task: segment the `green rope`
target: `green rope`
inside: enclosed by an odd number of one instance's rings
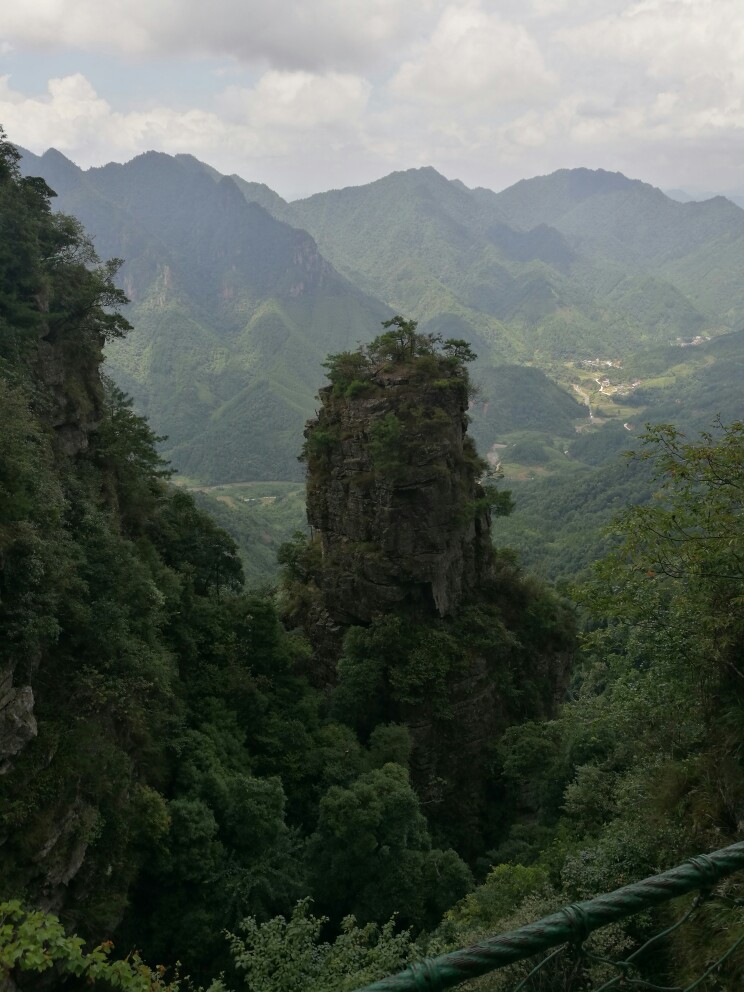
[[[441,992],[458,984],[565,943],[580,945],[590,933],[613,922],[698,889],[709,889],[724,877],[744,868],[744,841],[710,854],[698,856],[673,869],[606,894],[575,904],[524,927],[493,937],[473,946],[426,960],[402,972],[367,986],[356,992]],[[743,937],[726,953],[725,958],[743,941]],[[533,972],[542,967],[554,955],[549,955]],[[690,989],[698,986],[707,972]]]

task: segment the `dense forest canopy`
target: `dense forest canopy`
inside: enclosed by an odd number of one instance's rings
[[[87,982],[103,989],[187,988],[184,976],[213,989],[348,991],[428,954],[459,946],[737,839],[744,819],[742,617],[744,425],[720,423],[698,439],[667,426],[650,429],[632,463],[654,481],[657,497],[618,516],[610,555],[571,603],[522,572],[513,552],[490,547],[490,516],[509,509],[502,490],[481,487],[482,462],[466,434],[470,345],[458,336],[443,341],[398,317],[366,349],[333,353],[319,414],[305,435],[310,509],[323,519],[314,536],[298,535],[283,551],[280,590],[247,591],[235,542],[182,490],[171,486],[155,433],[100,368],[104,340],[127,333],[115,261],[100,263],[79,223],[50,209],[52,189],[19,171],[17,153],[3,136],[0,140],[0,805],[0,975],[22,990]],[[680,985],[700,975],[722,932],[742,925],[714,909],[643,964],[645,980]],[[423,553],[403,577],[402,527],[418,555],[427,513],[387,513],[413,492],[434,501],[443,490],[458,496],[443,552],[459,563],[431,597],[424,593],[440,577]],[[593,937],[598,959],[637,947],[667,916],[664,908]],[[368,589],[372,576],[395,597],[366,616],[360,596],[344,608],[343,588]],[[721,989],[735,989],[743,962],[734,955],[717,977]],[[517,969],[485,979],[485,989],[507,989],[526,973]],[[607,976],[599,959],[574,978],[582,988]],[[367,526],[364,541],[337,529]],[[546,978],[560,988],[566,976],[557,969]],[[425,446],[409,443],[423,430]]]

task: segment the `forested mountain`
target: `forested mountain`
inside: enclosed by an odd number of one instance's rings
[[[102,254],[126,257],[120,280],[133,302],[127,312],[136,326],[125,346],[108,345],[110,372],[167,440],[160,447],[189,484],[213,487],[203,495],[240,542],[251,578],[270,577],[276,545],[302,523],[300,488],[276,498],[254,484],[302,479],[297,459],[302,424],[317,408],[315,395],[325,355],[370,339],[379,321],[394,310],[418,317],[422,330],[464,337],[480,355],[472,374],[480,389],[469,410],[477,443],[515,488],[518,510],[499,526],[499,541],[512,544],[546,575],[563,577],[597,557],[600,527],[608,523],[621,490],[642,501],[649,491],[642,479],[626,484],[621,465],[609,465],[647,422],[671,421],[693,430],[738,417],[744,299],[739,276],[744,248],[744,212],[721,196],[707,202],[678,203],[647,184],[610,172],[575,169],[527,180],[499,193],[448,180],[430,168],[393,174],[366,186],[333,191],[289,204],[264,185],[221,174],[189,155],[146,154],[129,163],[82,171],[52,149],[40,158],[26,153],[22,169],[42,175],[59,194],[57,204],[83,218]],[[584,531],[564,527],[588,486],[595,494]],[[258,540],[265,550],[249,563],[244,551]],[[542,538],[548,518],[556,522],[547,544]],[[258,500],[274,499],[276,514]]]
[[[168,435],[166,453],[181,472],[209,482],[299,478],[297,437],[311,411],[324,356],[361,340],[391,311],[353,286],[324,261],[310,235],[273,219],[260,205],[246,202],[233,180],[213,174],[193,158],[148,153],[123,166],[112,165],[83,172],[53,149],[40,158],[25,154],[24,171],[42,175],[58,195],[56,206],[81,218],[102,256],[126,259],[118,277],[132,303],[127,314],[136,327],[124,350],[111,345],[107,353],[112,376],[134,396],[139,410],[149,416],[158,433]]]
[[[425,330],[464,336],[480,355],[473,375],[482,392],[471,410],[477,442],[520,481],[537,464],[560,474],[584,463],[575,432],[658,419],[672,402],[700,410],[694,426],[709,424],[719,409],[703,380],[719,378],[727,391],[732,369],[705,340],[739,329],[744,307],[739,271],[744,242],[744,212],[721,197],[704,203],[678,203],[646,184],[616,174],[577,169],[521,182],[501,193],[469,188],[428,168],[394,174],[363,187],[333,191],[288,204],[265,186],[221,174],[190,156],[143,155],[129,163],[82,172],[53,149],[40,158],[26,154],[23,169],[41,174],[59,194],[59,205],[81,216],[103,254],[127,258],[121,274],[136,328],[125,349],[113,344],[108,350],[112,373],[168,440],[164,449],[180,472],[205,484],[299,478],[296,441],[303,420],[311,414],[323,356],[369,338],[371,327],[393,309],[415,315]],[[609,454],[613,446],[604,439],[594,447]],[[515,363],[532,365],[532,371],[519,372]]]
[[[323,193],[289,205],[295,219],[313,233],[322,249],[343,271],[395,306],[420,315],[425,328],[464,335],[482,356],[473,373],[482,390],[471,408],[474,437],[509,477],[516,495],[516,514],[499,524],[497,539],[519,548],[531,563],[553,577],[574,575],[601,552],[600,532],[624,498],[646,499],[649,480],[630,476],[617,456],[647,422],[669,421],[693,431],[709,427],[720,413],[725,421],[739,417],[744,301],[739,273],[744,259],[744,212],[723,197],[700,203],[678,204],[653,187],[615,173],[577,169],[524,181],[498,194],[447,180],[429,168],[394,174],[365,187]],[[571,404],[570,395],[588,405]]]
[[[241,595],[242,571],[232,541],[183,493],[168,488],[152,431],[119,390],[100,376],[103,342],[129,330],[119,311],[126,301],[112,283],[113,266],[100,265],[77,220],[49,211],[50,189],[40,180],[20,177],[13,148],[0,139],[0,214],[4,236],[0,258],[0,623],[0,899],[26,899],[32,906],[59,911],[86,937],[103,938],[120,925],[147,861],[147,878],[177,898],[185,953],[216,904],[188,911],[189,893],[208,873],[230,875],[239,888],[223,887],[221,914],[240,891],[240,880],[263,863],[254,879],[271,872],[271,863],[291,846],[282,786],[268,766],[260,771],[248,756],[246,731],[235,726],[239,706],[257,704],[264,716],[250,721],[271,751],[269,724],[279,715],[273,704],[264,708],[261,695],[278,679],[296,701],[307,696],[303,682],[290,672],[296,646],[281,630],[272,604]],[[237,836],[234,826],[246,804],[253,805],[254,834]],[[274,896],[294,888],[296,862],[290,854]],[[239,672],[252,639],[258,651],[247,683]],[[2,979],[13,964],[3,930]],[[261,651],[268,666],[264,678],[256,668]],[[3,927],[16,910],[4,903]],[[160,932],[168,943],[168,923],[164,920]]]
[[[462,708],[488,684],[489,739],[494,746],[509,723],[552,712],[574,643],[571,611],[550,591],[522,577],[509,559],[499,563],[488,537],[489,506],[501,504],[476,482],[482,464],[465,436],[467,388],[463,343],[413,337],[417,355],[388,354],[384,335],[374,351],[338,353],[330,362],[336,370],[373,353],[382,365],[360,391],[377,388],[383,374],[411,381],[399,396],[427,435],[431,464],[443,493],[462,492],[460,514],[440,499],[441,521],[449,522],[453,539],[439,547],[406,548],[405,530],[387,587],[393,600],[385,620],[438,644],[440,664],[430,673],[411,642],[408,658],[398,667],[396,633],[353,613],[334,631],[338,652],[331,655],[290,621],[314,595],[315,577],[302,571],[309,551],[296,544],[283,552],[287,573],[282,597],[246,594],[235,545],[185,493],[169,486],[154,434],[120,389],[100,376],[103,344],[132,330],[120,313],[127,300],[113,284],[116,263],[100,263],[78,222],[49,208],[53,193],[42,179],[21,177],[14,148],[0,139],[0,218],[6,236],[0,254],[0,737],[0,979],[16,988],[37,988],[35,974],[53,967],[52,980],[83,976],[108,988],[162,989],[163,977],[130,958],[107,971],[111,938],[206,981],[231,964],[223,930],[275,928],[279,912],[310,928],[311,961],[318,967],[332,946],[316,944],[324,921],[334,942],[328,976],[334,986],[380,976],[418,953],[413,938],[437,926],[446,910],[473,887],[472,867],[484,844],[505,838],[514,805],[492,812],[500,789],[489,762],[480,760],[479,793],[465,818],[444,796],[462,789],[458,767],[435,753],[442,729],[456,734],[459,714],[441,705],[430,715],[438,731],[421,733],[420,714],[429,696],[457,686]],[[392,488],[418,524],[425,523],[430,490],[412,488],[395,467],[413,439],[397,439],[370,471],[369,489],[383,496]],[[358,713],[359,689],[381,649],[392,673],[375,689],[380,711]],[[87,939],[108,942],[88,959],[41,910],[53,910]],[[404,408],[380,394],[370,426],[388,430]],[[364,550],[377,559],[397,532],[383,525]],[[408,572],[418,558],[429,569],[418,577],[422,595],[410,598]],[[483,673],[477,632],[496,634]],[[440,586],[461,557],[460,579],[442,599]],[[249,966],[272,971],[270,945]],[[517,670],[535,684],[529,694],[516,688]],[[308,918],[309,896],[329,919]],[[339,565],[335,578],[352,581],[353,565]],[[319,429],[309,448],[331,451]],[[342,497],[337,512],[351,521],[351,504]]]
[[[328,355],[315,414],[304,432],[311,535],[300,534],[281,550],[282,580],[272,592],[246,593],[236,546],[187,494],[170,486],[154,432],[119,388],[100,374],[104,342],[124,350],[134,337],[135,370],[157,351],[162,384],[184,338],[158,353],[157,328],[203,291],[220,342],[239,335],[231,299],[247,307],[271,287],[284,321],[303,270],[310,297],[328,284],[376,317],[386,310],[333,273],[307,235],[248,205],[238,187],[188,157],[154,156],[84,174],[53,153],[46,159],[60,189],[83,200],[139,252],[124,273],[155,338],[139,347],[126,319],[114,263],[101,263],[77,221],[50,209],[54,194],[42,179],[22,176],[13,147],[0,138],[0,913],[0,983],[23,992],[82,987],[148,992],[193,988],[170,965],[216,992],[347,992],[426,956],[477,941],[739,838],[744,820],[742,614],[744,426],[724,423],[694,441],[667,425],[647,431],[623,481],[607,461],[633,434],[620,420],[655,408],[678,412],[687,429],[717,401],[738,408],[741,332],[683,344],[660,337],[615,365],[603,358],[567,366],[592,409],[576,420],[574,400],[538,368],[511,364],[484,371],[484,395],[473,397],[467,370],[473,340],[442,337],[396,315],[368,345]],[[612,552],[574,604],[520,570],[514,552],[492,548],[489,531],[508,527],[511,498],[490,479],[468,433],[468,403],[507,447],[491,446],[509,472],[528,470],[552,484],[552,505],[531,496],[538,544],[568,515],[575,534],[617,502]],[[706,892],[690,929],[673,933],[636,961],[638,982],[666,988],[688,987],[710,971],[722,992],[738,990],[744,968],[741,920],[742,884],[733,879],[719,901]],[[585,945],[589,954],[553,958],[536,978],[543,988],[593,988],[617,977],[609,961],[634,954],[677,913],[663,906],[597,932]],[[530,976],[530,963],[483,980],[486,992],[505,992]],[[175,191],[138,208],[132,175],[147,185],[155,174]],[[170,215],[190,190],[201,240],[180,242],[187,222]],[[275,246],[264,257],[244,230],[246,218]],[[227,231],[226,252],[202,209],[205,202]],[[587,557],[581,547],[562,575],[573,579]]]
[[[484,338],[494,357],[517,355],[530,361],[563,358],[590,358],[601,349],[613,356],[625,357],[642,343],[665,343],[681,335],[735,328],[744,313],[744,297],[735,276],[744,250],[744,212],[722,197],[703,203],[679,204],[651,186],[614,174],[578,169],[524,181],[498,194],[482,189],[470,190],[428,168],[395,174],[365,187],[322,193],[291,205],[292,211],[332,261],[353,278],[362,278],[375,293],[402,309],[420,308],[422,319],[434,319],[442,313],[458,317]],[[357,218],[368,219],[376,237],[364,240]],[[714,265],[717,274],[713,286],[706,276]]]
[[[82,171],[52,150],[42,157],[26,156],[26,169],[39,172],[60,191],[59,203],[83,215],[103,253],[128,257],[123,273],[137,327],[124,350],[114,342],[109,349],[112,371],[168,440],[163,447],[180,472],[205,484],[300,478],[296,457],[301,423],[316,407],[314,393],[325,353],[366,339],[387,305],[417,315],[424,329],[465,336],[480,355],[472,376],[481,388],[470,409],[477,444],[506,474],[517,494],[517,512],[499,525],[499,540],[512,544],[546,574],[564,577],[597,556],[599,528],[608,522],[622,492],[642,501],[649,490],[643,480],[628,481],[621,463],[607,466],[647,422],[671,421],[693,432],[740,413],[742,211],[724,198],[679,204],[647,184],[613,173],[576,169],[524,181],[499,193],[466,187],[427,168],[397,173],[364,187],[333,191],[288,204],[266,187],[234,176],[229,180],[191,156],[147,155],[127,165]],[[301,522],[300,500],[283,502],[272,526],[260,521],[253,489],[221,490],[217,510],[245,547],[257,538],[268,549]],[[327,257],[380,303],[339,280],[300,228],[312,232]],[[584,528],[566,528],[588,487],[596,513],[583,518]],[[305,251],[318,285],[294,262]],[[246,213],[235,194],[236,188],[251,205]],[[265,552],[261,575],[272,571]],[[274,225],[259,206],[282,221]]]

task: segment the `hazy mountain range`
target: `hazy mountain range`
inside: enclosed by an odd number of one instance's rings
[[[132,302],[129,318],[136,328],[123,343],[110,346],[108,357],[113,375],[134,397],[159,434],[168,434],[167,452],[182,473],[211,481],[297,477],[301,430],[322,377],[321,361],[327,353],[352,347],[357,339],[369,337],[391,311],[345,279],[323,258],[310,235],[273,218],[259,204],[248,202],[232,180],[217,176],[188,156],[143,155],[124,166],[112,165],[83,172],[54,150],[37,159],[24,155],[23,169],[43,176],[58,195],[59,208],[78,217],[93,237],[99,256],[125,258],[119,278]]]
[[[53,149],[39,157],[24,152],[22,169],[43,177],[58,194],[56,206],[82,220],[102,257],[122,256],[121,282],[132,301],[130,318],[136,330],[108,350],[111,371],[160,433],[168,435],[167,454],[184,475],[209,483],[302,477],[297,458],[304,419],[312,414],[325,356],[377,335],[382,320],[396,312],[418,319],[422,329],[468,339],[480,356],[474,375],[482,390],[472,412],[479,446],[515,469],[538,465],[547,474],[572,459],[587,465],[614,440],[660,410],[693,411],[702,426],[727,404],[735,409],[744,319],[744,211],[724,197],[681,203],[647,184],[614,173],[576,169],[522,181],[499,193],[447,179],[430,167],[395,173],[366,186],[331,191],[289,204],[265,185],[223,175],[189,155],[144,154],[127,163],[83,171]]]

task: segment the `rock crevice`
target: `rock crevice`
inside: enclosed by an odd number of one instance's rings
[[[436,384],[422,387],[408,376],[375,376],[359,398],[341,395],[331,386],[320,391],[321,412],[306,428],[309,467],[307,497],[308,520],[321,545],[322,563],[318,578],[327,610],[338,623],[366,623],[392,605],[406,605],[441,617],[451,615],[479,583],[490,563],[490,514],[478,479],[484,467],[466,433],[467,390],[457,374],[440,375]]]

